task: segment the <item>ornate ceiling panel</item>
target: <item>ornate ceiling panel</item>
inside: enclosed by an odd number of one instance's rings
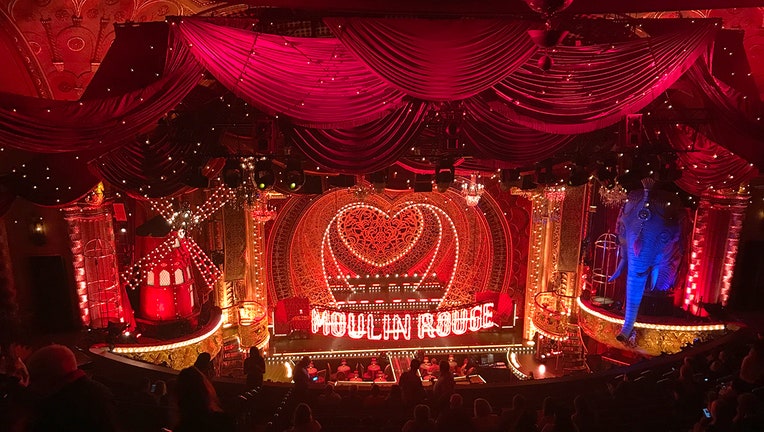
[[[127,22],[163,21],[166,16],[196,14],[214,7],[218,2],[194,0],[0,0],[0,6],[10,19],[18,33],[23,36],[14,42],[20,52],[29,51],[35,58],[40,73],[36,75],[29,62],[25,62],[34,82],[41,81],[37,86],[37,96],[69,100],[77,100],[88,84],[114,39],[113,24]],[[18,88],[8,89],[17,93],[24,93],[23,83]]]

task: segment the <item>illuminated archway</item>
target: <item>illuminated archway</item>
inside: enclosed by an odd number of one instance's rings
[[[349,289],[355,284],[400,276],[416,290],[424,284],[442,286],[442,298],[437,305],[440,310],[474,302],[476,293],[484,291],[509,293],[513,255],[512,238],[499,204],[486,193],[478,206],[470,207],[454,189],[443,193],[392,192],[359,195],[356,189],[335,189],[316,197],[293,197],[280,209],[278,218],[269,236],[269,281],[277,299],[293,296],[307,297],[313,305],[336,308],[336,299],[331,290],[343,286]]]

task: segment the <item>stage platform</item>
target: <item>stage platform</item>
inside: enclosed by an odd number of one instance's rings
[[[325,375],[331,376],[339,364],[341,359],[346,359],[353,370],[357,369],[359,365],[367,365],[372,358],[377,358],[383,368],[390,365],[388,382],[379,384],[392,384],[396,382],[399,375],[408,368],[408,361],[415,357],[422,358],[427,357],[445,360],[452,355],[459,366],[467,359],[476,366],[487,367],[506,364],[509,348],[518,346],[521,338],[516,329],[495,329],[440,338],[430,339],[374,341],[329,337],[321,335],[312,335],[306,338],[284,337],[271,337],[267,358],[269,365],[264,379],[282,383],[291,379],[291,368],[305,355],[310,356],[319,370],[326,370]],[[475,382],[485,382],[481,377]]]
[[[618,349],[631,351],[641,355],[654,356],[677,353],[690,344],[707,341],[718,337],[741,326],[737,323],[720,322],[691,316],[652,316],[639,314],[634,325],[634,340],[624,344],[616,339],[624,323],[624,319],[621,311],[617,311],[595,305],[588,299],[578,298],[578,323],[584,333],[599,342]]]
[[[358,340],[347,338],[338,338],[320,335],[310,335],[304,339],[292,336],[277,336],[270,339],[269,356],[289,357],[306,355],[332,354],[366,352],[441,350],[445,348],[468,348],[479,346],[498,348],[516,344],[521,342],[521,336],[516,329],[496,329],[449,336],[444,338],[376,341]]]

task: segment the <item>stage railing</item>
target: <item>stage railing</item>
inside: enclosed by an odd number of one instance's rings
[[[268,342],[270,337],[268,329],[267,309],[259,303],[254,301],[243,301],[238,305],[239,325],[238,330],[240,338],[240,346],[247,348],[252,346],[262,349]]]
[[[539,293],[535,297],[535,306],[532,317],[532,323],[539,333],[547,337],[558,340],[564,340],[568,338],[568,325],[570,320],[571,308],[574,297],[570,296],[560,295],[553,291],[548,291]]]

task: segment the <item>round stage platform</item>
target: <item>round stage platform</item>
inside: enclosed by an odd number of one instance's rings
[[[578,324],[584,333],[597,341],[616,348],[635,352],[645,355],[656,356],[664,353],[673,354],[681,351],[683,347],[696,342],[704,342],[720,336],[740,326],[731,323],[711,322],[699,323],[695,321],[685,320],[672,317],[638,316],[637,321],[634,326],[635,336],[633,344],[623,343],[616,339],[624,323],[623,318],[611,311],[593,305],[590,301],[578,298]]]

